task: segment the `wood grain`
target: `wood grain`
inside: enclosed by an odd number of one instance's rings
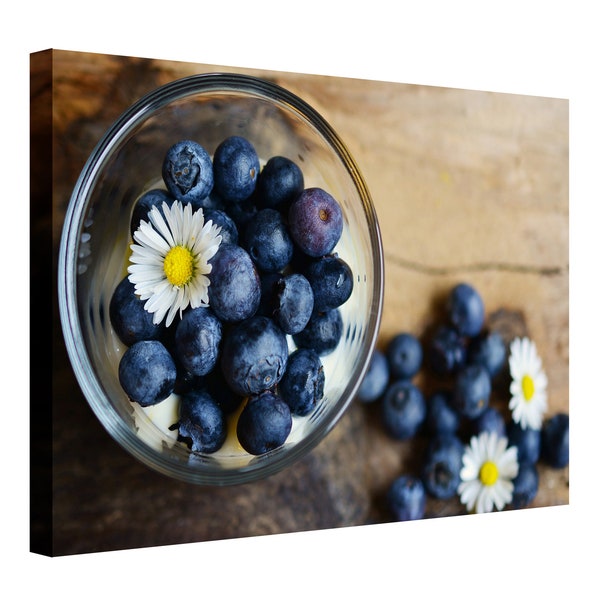
[[[52,236],[54,270],[62,220],[74,183],[89,153],[105,130],[127,106],[157,86],[196,72],[237,71],[270,79],[304,98],[334,127],[353,155],[366,181],[378,215],[385,254],[385,296],[379,347],[401,330],[424,336],[443,316],[441,305],[450,287],[461,280],[471,282],[483,295],[490,323],[507,337],[526,333],[536,342],[549,380],[549,414],[569,410],[569,301],[568,100],[435,87],[62,51],[49,51],[32,55],[32,142],[41,147],[52,143],[52,204],[48,207],[47,173],[33,161],[32,205],[39,210],[31,227]],[[422,436],[408,443],[392,440],[382,431],[376,407],[354,404],[325,442],[293,468],[258,483],[231,488],[199,488],[164,478],[136,462],[113,441],[91,413],[70,370],[54,304],[52,340],[53,374],[51,523],[35,520],[36,543],[49,534],[52,554],[61,555],[379,523],[389,520],[384,493],[395,476],[418,468],[425,441]],[[569,471],[540,466],[540,488],[532,507],[568,504]],[[429,499],[426,518],[465,514],[459,501],[443,502]],[[432,382],[422,373],[417,380],[428,391]],[[48,135],[50,102],[52,132]]]

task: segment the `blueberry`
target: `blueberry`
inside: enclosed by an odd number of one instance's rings
[[[237,393],[243,395],[256,394],[272,388],[279,382],[285,371],[288,359],[288,347],[285,335],[271,318],[260,316],[254,316],[231,327],[224,335],[220,362],[221,368],[228,385]]]
[[[226,211],[227,213],[237,226],[239,232],[242,232],[249,221],[258,213],[259,209],[256,204],[254,196],[250,196],[249,198],[241,201],[228,203]]]
[[[382,415],[383,425],[390,435],[396,439],[405,440],[413,437],[418,432],[426,417],[426,404],[421,390],[408,380],[398,380],[391,384],[386,390],[382,399]]]
[[[537,463],[540,457],[541,447],[541,431],[533,429],[528,427],[524,429],[512,420],[508,427],[507,435],[510,446],[516,446],[518,451],[518,461],[520,465],[527,463]]]
[[[248,453],[255,455],[261,455],[284,444],[291,430],[292,424],[292,416],[289,406],[278,396],[270,392],[265,392],[257,396],[251,397],[241,412],[238,420],[236,430],[239,443]]]
[[[450,433],[456,433],[460,425],[460,416],[452,405],[451,396],[450,392],[444,391],[436,391],[428,398],[427,408],[426,425],[429,432],[433,434]]]
[[[214,183],[217,192],[227,202],[238,202],[248,199],[253,193],[256,187],[260,169],[259,159],[255,148],[246,138],[234,135],[223,140],[215,150],[213,159]]]
[[[193,375],[198,376],[205,375],[213,370],[217,362],[222,334],[222,327],[221,322],[210,308],[204,307],[190,309],[184,313],[176,329],[175,338],[176,357],[187,371]]]
[[[246,249],[257,266],[261,271],[278,272],[288,265],[292,257],[293,249],[293,242],[286,225],[280,212],[271,208],[264,208],[256,213],[246,224],[244,229],[242,246]]]
[[[374,349],[372,355],[368,368],[362,381],[357,393],[357,398],[364,403],[370,403],[380,399],[387,388],[390,378],[389,364],[384,353],[378,349]]]
[[[474,338],[469,344],[468,348],[467,359],[470,364],[478,364],[484,366],[489,372],[491,377],[496,376],[506,364],[506,347],[502,336],[497,332],[486,332]]]
[[[148,340],[155,340],[160,338],[164,329],[164,323],[153,324],[153,315],[144,308],[145,301],[141,300],[135,293],[135,287],[126,276],[122,279],[113,292],[109,305],[109,316],[112,327],[119,338],[125,345],[130,346],[137,341]]]
[[[313,313],[314,304],[312,287],[304,276],[298,273],[290,273],[280,277],[275,285],[272,298],[273,318],[285,333],[292,335],[300,333],[307,325]]]
[[[474,419],[480,416],[488,406],[491,393],[491,380],[488,371],[483,367],[479,365],[468,365],[461,370],[456,376],[453,398],[453,404],[456,410],[463,416],[469,419]]]
[[[141,196],[136,202],[133,209],[130,222],[130,232],[132,239],[134,233],[139,227],[142,220],[148,221],[148,214],[152,208],[156,206],[157,208],[161,209],[164,201],[170,207],[176,199],[163,189],[157,188],[148,191]]]
[[[154,405],[165,399],[173,392],[177,375],[176,365],[172,357],[162,343],[156,340],[143,340],[135,343],[127,349],[120,360],[118,372],[120,384],[131,401],[136,402],[144,407]]]
[[[494,407],[488,406],[473,422],[473,434],[477,435],[485,431],[492,432],[496,432],[498,437],[506,437],[507,431],[505,419],[500,411]]]
[[[304,189],[292,204],[288,212],[288,219],[291,236],[300,249],[306,254],[313,257],[318,257],[330,254],[340,239],[343,228],[343,216],[341,208],[337,201],[328,193],[322,189],[313,187]]]
[[[237,245],[239,240],[239,234],[237,226],[231,217],[224,211],[219,209],[218,209],[211,208],[207,209],[204,209],[204,216],[205,222],[212,221],[213,223],[221,228],[220,234],[222,238],[222,243],[228,243]]]
[[[324,256],[311,262],[303,272],[313,289],[315,310],[324,311],[339,307],[347,301],[352,292],[354,283],[352,270],[348,264],[336,254]]]
[[[181,140],[172,145],[168,150],[164,158],[162,168],[162,176],[168,190],[174,198],[183,202],[193,202],[201,200],[208,196],[213,187],[213,168],[210,157],[204,148],[196,142],[191,140]]]
[[[208,289],[209,303],[218,318],[227,322],[236,322],[253,316],[257,311],[260,301],[260,277],[250,256],[241,246],[221,243],[217,252],[210,262],[212,269],[208,276],[210,283]]]
[[[423,354],[421,343],[418,338],[411,334],[402,332],[394,336],[387,345],[386,352],[391,374],[393,378],[409,379],[416,375],[421,367]]]
[[[293,336],[294,341],[298,347],[311,348],[321,356],[327,355],[334,351],[338,345],[343,332],[343,320],[339,309],[337,308],[323,312],[313,312],[305,328],[301,331]]]
[[[319,357],[313,350],[300,348],[292,352],[289,357],[286,370],[278,385],[278,392],[280,396],[289,406],[292,414],[304,416],[311,412],[315,407],[317,403],[323,396],[325,377],[323,366]]]
[[[537,494],[539,487],[539,475],[537,470],[537,466],[533,463],[519,464],[519,471],[517,475],[513,480],[513,492],[511,504],[511,508],[518,509],[524,508],[531,504]]]
[[[179,436],[188,443],[191,450],[195,452],[213,453],[220,449],[225,441],[227,433],[227,424],[223,411],[207,391],[193,391],[183,395],[180,402],[179,429]]]
[[[419,478],[408,475],[401,475],[394,480],[388,489],[387,496],[387,503],[390,511],[393,517],[396,521],[407,521],[422,519],[425,513],[426,499],[425,487]]]
[[[440,325],[434,332],[428,347],[428,357],[430,365],[434,372],[440,375],[448,375],[453,374],[466,364],[467,348],[464,338],[453,328],[445,325]]]
[[[281,273],[273,273],[268,272],[259,274],[260,282],[260,287],[261,293],[259,306],[256,314],[264,316],[273,317],[274,310],[276,303],[277,285],[283,276]]]
[[[464,451],[464,445],[455,434],[440,434],[430,439],[426,448],[423,464],[421,479],[427,492],[436,499],[450,499],[456,494],[460,479],[460,472],[462,468],[462,459]]]
[[[267,162],[260,173],[257,186],[259,196],[262,206],[277,208],[283,207],[287,208],[292,201],[301,193],[304,188],[304,180],[302,171],[298,165],[290,159],[282,156],[273,156]]]
[[[485,318],[485,309],[483,301],[480,295],[476,289],[470,285],[465,283],[460,283],[451,290],[448,300],[448,308],[449,318],[451,323],[461,335],[468,337],[473,337],[477,335],[481,332]]]
[[[566,467],[569,463],[569,415],[565,413],[558,413],[545,421],[542,427],[541,434],[541,458],[550,466],[556,468],[561,468]]]

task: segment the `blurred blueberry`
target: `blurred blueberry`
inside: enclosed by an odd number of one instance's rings
[[[386,351],[387,356],[390,367],[390,373],[393,378],[409,379],[416,375],[421,367],[423,355],[421,343],[418,338],[409,333],[402,332],[394,336],[388,344]]]
[[[487,332],[476,337],[469,343],[468,352],[468,362],[471,364],[478,364],[485,367],[492,377],[496,376],[502,369],[506,363],[506,347],[502,336],[497,332]]]
[[[451,397],[451,393],[446,391],[436,391],[428,398],[427,409],[426,424],[429,432],[433,434],[452,433],[457,432],[460,425],[460,416],[452,406]]]
[[[458,436],[454,434],[438,434],[430,439],[426,448],[423,464],[421,478],[428,494],[437,499],[450,499],[456,494],[460,479],[460,472],[462,468],[462,459],[465,447]]]
[[[418,432],[426,417],[426,404],[421,390],[411,382],[406,380],[398,380],[391,384],[386,390],[382,399],[382,413],[383,425],[390,435],[396,439],[405,440],[411,438]]]
[[[467,350],[465,339],[453,328],[445,325],[440,325],[434,332],[428,348],[428,356],[430,365],[434,372],[440,375],[449,375],[455,373],[464,366],[466,362]]]
[[[477,335],[481,332],[485,319],[485,309],[483,301],[478,291],[472,286],[466,283],[460,283],[451,290],[448,300],[448,310],[450,322],[456,329],[460,335],[468,337],[473,337]]]
[[[569,464],[569,415],[565,413],[558,413],[545,421],[542,427],[541,436],[541,457],[550,466],[556,468],[563,468]]]
[[[495,432],[500,437],[506,437],[507,433],[505,418],[497,408],[489,406],[473,421],[473,434],[478,435],[484,431]]]
[[[390,378],[389,366],[385,354],[378,349],[374,349],[372,355],[369,366],[357,393],[357,398],[364,403],[371,403],[381,398],[388,385]]]
[[[425,489],[421,480],[415,477],[407,475],[403,475],[396,478],[388,488],[387,497],[388,506],[393,517],[397,521],[406,521],[417,520],[423,518],[425,512],[426,500],[426,494]]]
[[[477,365],[468,365],[459,371],[456,377],[453,398],[453,405],[459,414],[469,419],[474,419],[480,416],[488,406],[491,393],[491,381],[489,373],[484,367]]]
[[[532,463],[519,463],[519,471],[517,475],[513,480],[513,492],[511,504],[511,508],[518,509],[524,508],[531,504],[537,494],[539,487],[539,476],[536,464]]]
[[[520,465],[527,463],[537,463],[540,457],[541,447],[541,431],[530,428],[523,428],[512,420],[508,427],[508,438],[509,446],[513,446],[517,447],[518,453],[518,461]]]

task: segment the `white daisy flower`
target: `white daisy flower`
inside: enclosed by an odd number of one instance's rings
[[[512,417],[515,422],[521,425],[522,429],[529,428],[538,430],[542,427],[543,416],[547,408],[547,378],[542,366],[542,362],[539,356],[534,342],[526,338],[515,338],[510,345],[509,366],[512,379],[510,386],[511,399],[509,403],[509,408],[512,412]]]
[[[474,508],[476,513],[489,513],[496,507],[500,512],[506,504],[511,503],[514,486],[512,481],[518,473],[517,448],[513,446],[507,449],[508,440],[505,436],[499,437],[496,432],[483,431],[479,436],[473,436],[463,455],[463,466],[460,472],[461,481],[457,489],[461,502],[466,505],[467,510],[471,512]]]
[[[178,310],[180,315],[190,304],[192,308],[208,305],[208,289],[210,282],[207,276],[213,268],[208,262],[216,253],[221,242],[220,227],[209,221],[205,223],[202,209],[193,212],[191,205],[175,201],[169,209],[168,203],[163,203],[162,212],[155,205],[148,214],[149,222],[143,220],[133,236],[135,243],[131,245],[132,252],[128,269],[129,279],[135,286],[135,290],[142,300],[146,300],[145,309],[153,315],[153,323],[160,323],[166,317],[166,326],[170,326]]]

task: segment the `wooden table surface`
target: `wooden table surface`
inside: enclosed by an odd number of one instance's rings
[[[32,161],[32,235],[40,239],[39,264],[51,268],[41,240],[52,240],[52,294],[56,296],[56,257],[64,213],[74,184],[86,158],[109,125],[132,102],[159,85],[196,72],[237,71],[269,78],[305,99],[334,127],[360,166],[378,214],[385,255],[385,295],[379,347],[401,330],[423,337],[441,318],[440,305],[451,286],[463,280],[477,287],[485,302],[489,324],[509,337],[526,334],[536,342],[549,382],[548,415],[569,410],[568,100],[226,67],[61,51],[32,54],[32,144],[42,158]],[[384,495],[395,476],[416,469],[426,441],[421,437],[405,442],[390,439],[381,429],[376,407],[354,403],[335,429],[318,448],[292,468],[263,481],[230,488],[204,488],[173,481],[142,466],[111,439],[88,406],[70,369],[54,299],[51,338],[53,398],[47,457],[32,458],[32,550],[63,555],[389,522]],[[531,507],[569,504],[569,470],[539,465],[540,489]],[[466,514],[460,502],[428,499],[426,518]],[[420,374],[416,380],[427,391],[430,381]],[[32,427],[43,431],[45,423],[33,420]],[[52,204],[47,203],[52,184]]]

